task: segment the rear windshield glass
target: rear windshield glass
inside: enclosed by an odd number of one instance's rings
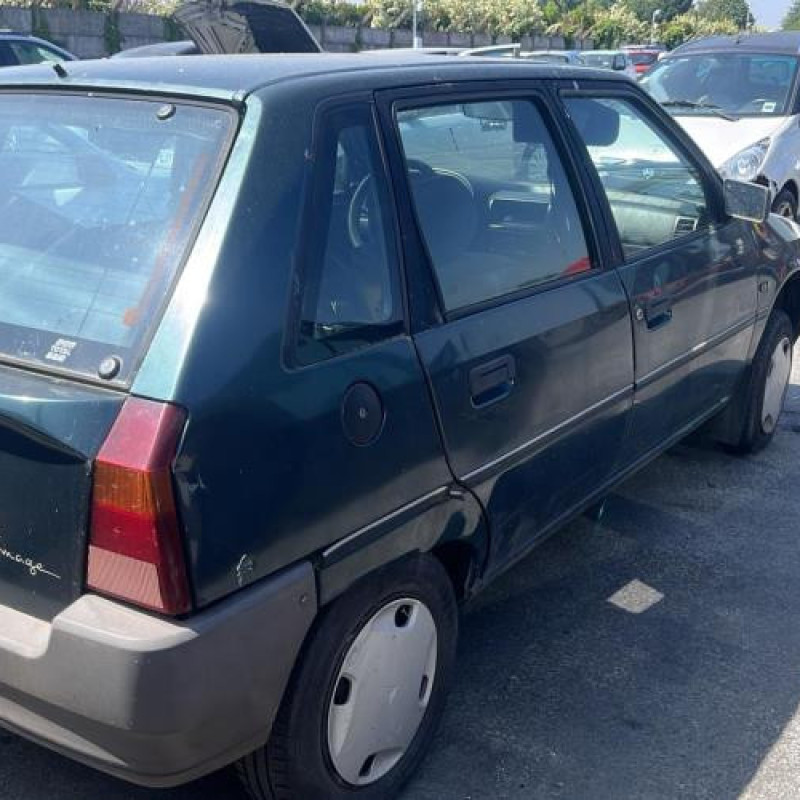
[[[28,361],[96,376],[103,362],[103,373],[121,380],[128,376],[137,351],[166,298],[219,170],[232,124],[232,114],[222,109],[147,100],[36,94],[7,94],[0,97],[0,358]]]
[[[653,65],[657,60],[657,54],[652,52],[632,52],[627,55],[633,64],[638,66],[643,65]]]

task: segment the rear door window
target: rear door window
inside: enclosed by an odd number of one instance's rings
[[[133,361],[166,298],[215,181],[233,126],[234,116],[225,109],[143,100],[130,100],[92,97],[9,94],[0,97],[0,300],[0,359],[24,360],[96,376],[100,363],[114,357],[120,379],[129,374]]]

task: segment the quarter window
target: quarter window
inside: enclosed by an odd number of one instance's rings
[[[611,207],[626,258],[634,257],[641,252],[693,233],[710,225],[709,204],[701,175],[634,105],[625,100],[611,99],[567,98],[566,103],[569,112],[588,149]]]
[[[397,117],[411,192],[421,230],[439,286],[446,311],[454,311],[591,269],[591,263],[576,203],[552,139],[537,106],[529,100],[498,101],[421,107],[400,110]]]
[[[347,109],[327,117],[315,154],[315,174],[305,236],[308,248],[303,262],[296,358],[300,364],[310,364],[352,351],[394,335],[402,328],[402,314],[387,189],[371,115],[360,109]]]

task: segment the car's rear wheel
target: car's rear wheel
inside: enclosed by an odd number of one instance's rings
[[[735,449],[742,453],[754,453],[766,447],[774,436],[783,407],[791,375],[794,337],[792,324],[787,314],[780,310],[775,310],[769,318],[752,364],[748,383],[744,388],[746,392],[740,437]]]
[[[423,758],[443,708],[455,654],[458,624],[457,606],[449,577],[436,559],[420,555],[370,576],[326,609],[311,635],[283,703],[268,745],[239,762],[238,772],[255,800],[387,800],[396,794]]]
[[[798,202],[793,193],[788,189],[783,189],[777,196],[773,202],[772,209],[773,213],[793,220],[797,220],[798,208]]]

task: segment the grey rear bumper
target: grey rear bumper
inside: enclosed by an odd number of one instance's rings
[[[0,605],[0,725],[108,773],[146,786],[170,786],[186,782],[230,763],[265,742],[303,640],[316,613],[315,580],[311,564],[302,564],[231,598],[183,623],[160,619],[94,595],[85,595],[50,622],[41,621]]]

